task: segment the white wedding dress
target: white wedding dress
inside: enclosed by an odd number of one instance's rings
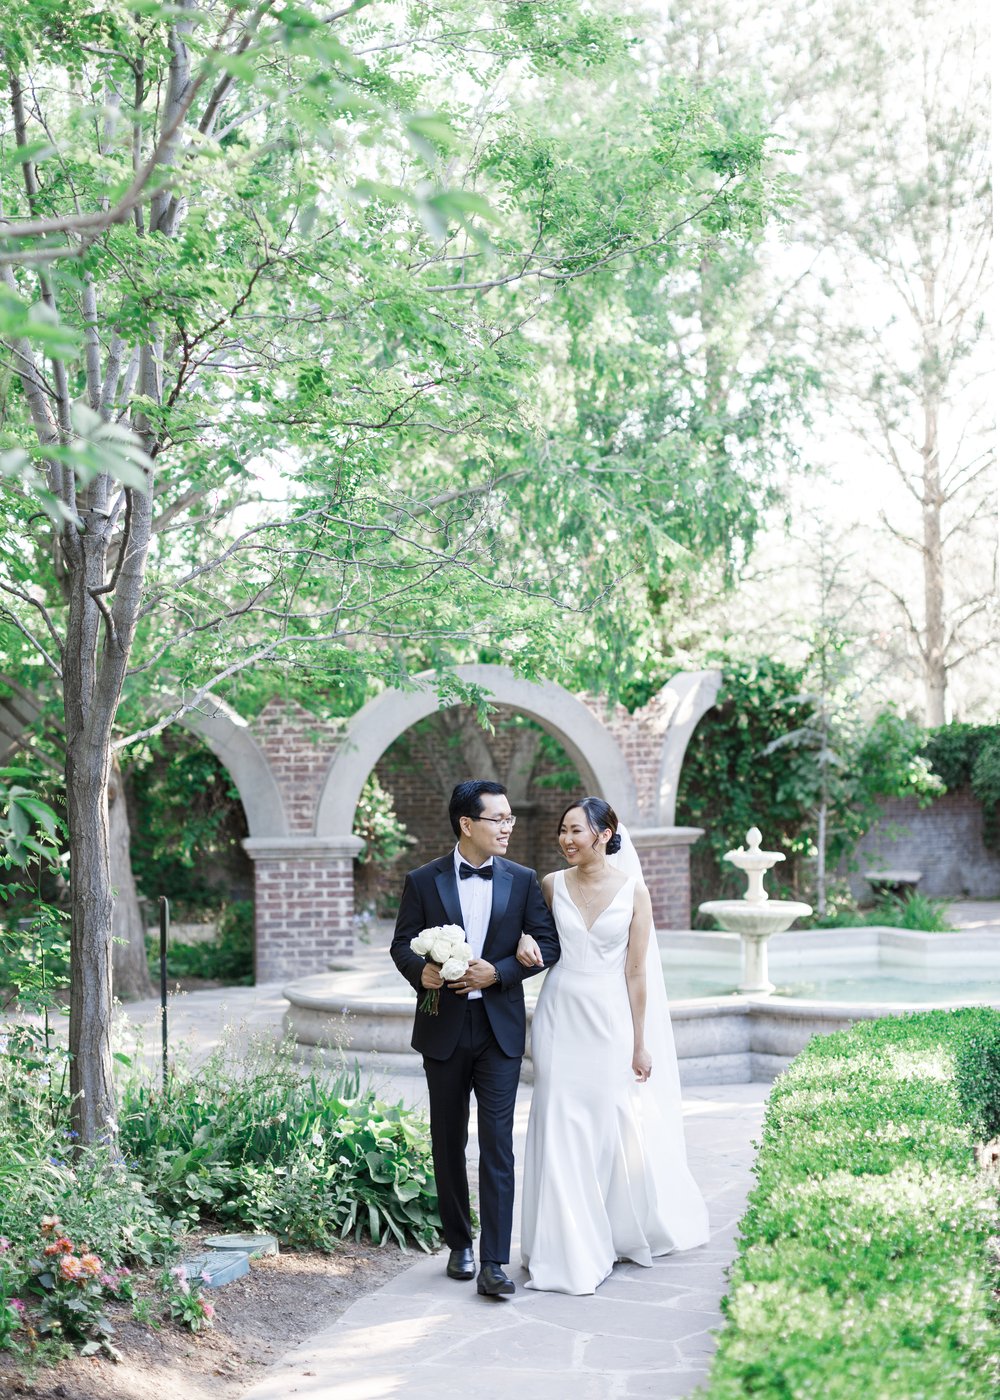
[[[531,1036],[534,1083],[525,1154],[521,1242],[522,1264],[530,1273],[529,1289],[589,1295],[607,1278],[618,1258],[649,1267],[653,1257],[705,1244],[709,1235],[707,1209],[686,1163],[676,1056],[654,932],[647,964],[646,1043],[652,1058],[652,1075],[646,1084],[637,1083],[631,1069],[633,1038],[631,1013],[624,972],[636,877],[633,873],[589,928],[567,890],[565,871],[554,878],[553,913],[560,939],[560,960],[546,975],[533,1018]]]

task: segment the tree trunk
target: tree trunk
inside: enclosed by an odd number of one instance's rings
[[[82,1143],[97,1141],[112,1131],[116,1115],[110,1043],[112,1007],[111,947],[113,904],[110,874],[107,785],[110,762],[108,747],[87,744],[85,730],[68,746],[66,767],[72,925],[69,1046],[73,1125]]]
[[[123,775],[118,762],[113,761],[108,794],[109,816],[110,867],[112,886],[116,892],[112,920],[113,951],[113,993],[120,1000],[135,1000],[152,995],[153,989],[149,974],[145,942],[145,930],[130,861],[130,828]]]
[[[826,859],[827,825],[827,804],[824,798],[819,807],[817,821],[817,894],[816,913],[820,918],[826,914],[827,900],[826,896],[827,882]]]
[[[925,432],[922,448],[923,464],[923,555],[925,630],[923,653],[925,688],[925,719],[928,727],[938,727],[946,723],[947,666],[945,656],[945,637],[944,566],[941,533],[942,496],[938,453],[937,404],[925,402],[924,418]]]

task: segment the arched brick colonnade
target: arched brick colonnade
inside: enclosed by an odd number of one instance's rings
[[[364,783],[382,754],[407,730],[441,706],[430,678],[412,691],[385,691],[345,723],[321,723],[296,704],[275,699],[250,723],[219,701],[179,720],[205,742],[230,771],[246,812],[250,834],[244,844],[255,866],[257,981],[271,981],[325,971],[353,953],[353,859],[362,844],[351,834],[354,814]],[[492,698],[536,721],[563,745],[589,789],[607,797],[630,829],[642,859],[659,927],[688,926],[690,910],[689,848],[701,831],[675,825],[676,792],[684,751],[698,721],[714,703],[722,677],[715,671],[679,674],[641,710],[631,715],[620,706],[608,714],[598,700],[574,696],[555,683],[528,683],[500,666],[460,667],[461,679],[480,685]],[[32,721],[24,706],[2,708],[7,735]]]

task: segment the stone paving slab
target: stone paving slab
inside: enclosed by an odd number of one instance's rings
[[[726,1270],[734,1255],[733,1236],[752,1179],[750,1169],[769,1085],[700,1086],[685,1093],[685,1116],[690,1162],[709,1203],[712,1237],[705,1248],[656,1260],[650,1270],[623,1263],[594,1296],[577,1297],[524,1290],[525,1272],[513,1266],[509,1271],[520,1287],[513,1300],[480,1299],[473,1284],[450,1281],[444,1275],[445,1255],[417,1260],[412,1267],[349,1308],[335,1324],[287,1354],[244,1396],[244,1400],[345,1400],[433,1400],[459,1392],[465,1400],[548,1400],[572,1394],[574,1400],[617,1400],[632,1396],[687,1397],[704,1381],[713,1351]],[[387,1076],[383,1087],[391,1097],[419,1098],[423,1085],[412,1076]],[[518,1101],[516,1149],[520,1160],[531,1090],[522,1085]]]

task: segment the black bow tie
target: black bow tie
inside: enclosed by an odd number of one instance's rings
[[[459,876],[462,881],[475,876],[481,879],[489,881],[493,880],[493,868],[492,864],[483,866],[476,868],[463,861],[459,867]]]

